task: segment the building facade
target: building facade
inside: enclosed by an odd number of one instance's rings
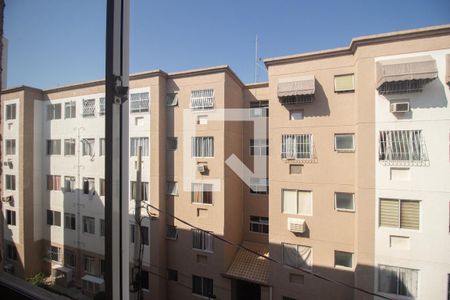
[[[171,73],[156,70],[130,76],[129,117],[129,147],[130,273],[135,274],[132,265],[136,234],[141,233],[142,261],[141,285],[145,299],[195,299],[199,297],[223,299],[375,299],[371,292],[398,299],[444,299],[449,296],[450,252],[449,230],[450,124],[449,93],[450,60],[450,26],[438,26],[353,39],[349,47],[267,59],[268,83],[244,84],[228,66]],[[104,81],[94,81],[46,90],[27,87],[10,88],[2,91],[2,199],[5,270],[27,279],[42,271],[52,275],[57,284],[80,287],[87,296],[103,290],[104,250]],[[136,157],[139,146],[142,152],[142,223],[137,226],[134,217],[136,193]],[[252,172],[263,165],[263,173]],[[233,158],[244,164],[232,165]],[[265,136],[256,133],[263,127]]]

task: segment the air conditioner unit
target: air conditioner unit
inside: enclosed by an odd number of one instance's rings
[[[2,197],[2,201],[5,202],[9,203],[13,203],[14,200],[12,195],[8,196],[6,196]]]
[[[306,230],[306,224],[304,219],[288,218],[288,230],[295,233],[304,233]]]
[[[197,171],[201,173],[204,173],[206,171],[207,167],[207,166],[203,164],[199,164],[198,166],[197,164]]]
[[[390,106],[390,112],[396,113],[409,112],[410,110],[409,102],[399,102],[395,103],[392,103]]]

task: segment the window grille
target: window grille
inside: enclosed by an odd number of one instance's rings
[[[131,113],[144,112],[148,112],[149,110],[149,94],[150,93],[147,92],[143,93],[135,93],[130,95],[130,111]]]
[[[297,134],[295,135],[282,135],[282,144],[281,155],[282,159],[295,159],[300,160],[304,159],[308,160],[313,158],[313,136],[310,134]]]
[[[250,155],[253,156],[267,156],[269,151],[268,140],[269,139],[250,139]]]
[[[95,116],[95,99],[84,99],[83,102],[83,109],[82,114],[83,112],[83,117],[91,117]]]
[[[105,113],[106,106],[105,105],[105,97],[100,97],[99,100],[99,115],[104,115]]]
[[[423,90],[423,86],[431,80],[425,79],[423,80],[413,80],[401,81],[385,82],[380,86],[378,90],[381,95],[387,94],[406,93],[420,92]]]
[[[313,99],[314,99],[314,95],[313,94],[311,95],[297,95],[280,97],[280,101],[282,104],[283,105],[291,105],[308,103],[312,103]]]
[[[75,214],[69,213],[65,213],[64,216],[64,228],[74,230],[76,229],[76,218]]]
[[[214,237],[209,233],[199,229],[194,229],[192,230],[193,238],[193,248],[205,251],[213,252],[213,243]]]
[[[268,117],[269,111],[269,103],[266,99],[265,101],[254,101],[250,102],[250,116],[253,117]]]
[[[191,108],[197,110],[211,109],[214,108],[214,104],[215,100],[214,91],[213,89],[207,89],[203,90],[195,90],[191,92],[191,99],[190,97],[191,104]]]
[[[214,155],[214,138],[212,137],[192,137],[192,157],[213,157]]]
[[[250,192],[252,193],[263,194],[267,194],[268,190],[268,179],[266,178],[250,178]]]
[[[61,249],[59,247],[51,246],[48,249],[47,254],[47,258],[50,260],[58,262],[60,261],[60,255]]]
[[[379,140],[379,160],[392,162],[399,161],[408,161],[423,162],[428,160],[425,144],[421,130],[396,130],[394,131],[380,131]]]

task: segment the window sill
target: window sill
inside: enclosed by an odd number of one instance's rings
[[[340,153],[355,153],[355,149],[335,149],[335,152]]]
[[[211,207],[215,205],[206,203],[195,202],[191,202],[191,204],[195,205],[210,206]]]
[[[208,254],[214,254],[214,251],[206,250],[205,250],[194,248],[191,249],[197,252]]]
[[[349,267],[337,265],[335,265],[334,268],[337,269],[341,270],[354,271],[354,268],[353,267]]]
[[[336,208],[334,209],[338,212],[342,212],[355,213],[355,209],[351,210],[352,209],[342,209]]]

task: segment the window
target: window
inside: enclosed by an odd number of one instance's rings
[[[253,117],[268,117],[269,113],[269,105],[268,101],[254,101],[250,102],[250,116]]]
[[[253,156],[267,156],[269,153],[268,139],[250,139],[250,155]]]
[[[49,210],[47,210],[47,225],[56,226],[60,227],[61,225],[61,213],[57,211]]]
[[[65,119],[76,118],[76,103],[75,101],[65,102]]]
[[[95,274],[95,258],[87,255],[84,255],[83,258],[83,268],[84,272],[92,274]]]
[[[194,183],[192,183],[192,203],[213,204],[212,193],[212,184]]]
[[[105,179],[100,179],[100,196],[105,196]]]
[[[213,157],[214,155],[214,138],[212,137],[192,137],[192,157]]]
[[[177,182],[167,182],[167,194],[170,195],[176,196],[178,195],[178,191]]]
[[[282,190],[283,203],[282,212],[288,214],[312,215],[313,202],[312,195],[312,191],[288,190]]]
[[[354,91],[354,74],[348,74],[344,75],[336,75],[334,78],[334,82],[335,92],[345,92]]]
[[[141,241],[143,245],[149,245],[149,228],[146,226],[141,225],[140,228],[141,232],[140,233]],[[135,243],[135,233],[136,225],[134,224],[130,224],[130,239],[131,243]]]
[[[99,220],[100,236],[103,237],[105,236],[105,220],[103,219],[99,219]]]
[[[214,90],[212,89],[206,89],[204,90],[195,90],[191,92],[191,96],[190,100],[191,104],[191,108],[195,110],[201,110],[210,109],[214,108],[215,101],[214,94]]]
[[[339,211],[355,211],[354,202],[354,194],[352,193],[348,193],[336,192],[335,195],[335,209]]]
[[[48,259],[56,262],[60,262],[61,256],[60,257],[61,249],[61,248],[54,246],[49,246],[47,252],[47,257]]]
[[[99,143],[99,155],[101,156],[105,156],[105,152],[106,148],[105,150],[106,145],[105,142],[105,138],[100,138]]]
[[[70,250],[66,249],[64,249],[64,264],[66,267],[75,268],[76,264],[76,257],[74,252]]]
[[[167,225],[166,233],[166,237],[170,239],[177,239],[178,236],[177,231],[177,227],[173,225]]]
[[[65,139],[64,142],[64,155],[75,155],[75,139]]]
[[[99,115],[104,115],[105,113],[106,108],[105,103],[105,97],[100,97],[99,100]]]
[[[192,293],[198,295],[205,297],[211,298],[214,294],[213,289],[213,280],[209,278],[193,275],[192,278]]]
[[[140,273],[141,279],[141,288],[147,290],[149,289],[149,272],[144,270],[141,270],[141,275]]]
[[[293,174],[297,175],[302,174],[302,171],[303,165],[299,164],[290,164],[289,167],[289,174]]]
[[[175,151],[177,148],[177,137],[168,137],[167,140],[167,149],[170,151]]]
[[[83,178],[83,193],[86,194],[90,194],[94,193],[95,189],[95,179],[93,178]]]
[[[380,215],[379,226],[384,227],[393,227],[405,229],[413,229],[418,230],[420,227],[420,201],[410,200],[386,199],[380,199],[380,203],[379,212]]]
[[[137,93],[131,94],[130,99],[130,111],[131,113],[144,112],[148,112],[149,110],[149,94],[150,93],[147,92],[143,93]]]
[[[268,217],[254,216],[250,216],[250,231],[252,232],[268,234],[269,230],[269,221]]]
[[[335,251],[335,267],[342,267],[351,268],[353,267],[352,258],[353,254],[348,252],[339,251]]]
[[[95,116],[95,99],[83,99],[83,112],[82,110],[83,117],[91,117]]]
[[[95,234],[95,218],[86,216],[83,216],[83,231],[84,233]]]
[[[282,146],[281,159],[312,159],[313,147],[313,138],[311,134],[297,134],[295,135],[282,135]]]
[[[6,139],[6,155],[15,155],[16,149],[16,143],[15,139]]]
[[[291,110],[290,113],[290,120],[301,120],[305,117],[304,116],[303,110]]]
[[[149,147],[148,138],[146,137],[138,137],[134,138],[130,138],[130,156],[137,156],[138,152],[138,147],[141,146],[141,155],[144,156],[148,156],[149,154],[149,150],[148,145]]]
[[[306,269],[312,269],[312,249],[311,247],[292,244],[282,243],[283,257],[283,264],[289,266]]]
[[[8,259],[16,261],[18,257],[17,252],[16,246],[13,244],[8,243],[6,246],[7,247],[6,251],[7,257]]]
[[[177,270],[169,269],[168,270],[168,280],[174,281],[178,281],[178,274]]]
[[[415,298],[417,297],[418,275],[418,270],[411,269],[392,266],[383,265],[379,265],[378,272],[378,291],[391,294],[400,295]]]
[[[61,176],[57,175],[47,175],[47,190],[51,191],[52,190],[57,191],[61,190]]]
[[[148,199],[148,182],[141,182],[141,201],[147,201]],[[134,200],[136,199],[136,191],[137,191],[136,187],[136,183],[137,182],[133,181],[131,183],[131,199]]]
[[[425,144],[421,130],[396,130],[394,131],[380,131],[379,142],[379,161],[428,161]]]
[[[214,236],[209,233],[205,231],[197,229],[192,229],[193,244],[193,248],[196,249],[206,251],[213,252],[213,244]]]
[[[61,119],[61,105],[60,103],[58,104],[51,104],[47,105],[47,119],[50,120]]]
[[[7,175],[9,174],[5,175],[5,189],[8,190],[15,190],[15,175]]]
[[[47,140],[47,155],[60,155],[61,153],[61,141],[59,140]]]
[[[71,176],[65,176],[64,179],[64,191],[67,192],[74,192],[75,190],[75,177]]]
[[[268,179],[266,178],[250,178],[250,191],[251,193],[260,194],[267,194],[268,192]]]
[[[6,114],[5,119],[8,120],[15,120],[16,118],[16,104],[9,104],[5,106]]]
[[[352,134],[336,134],[335,137],[335,150],[339,152],[342,151],[342,152],[347,151],[354,151],[354,135]]]
[[[208,122],[208,116],[206,115],[201,115],[197,116],[197,124],[200,125],[206,125]]]
[[[76,228],[76,218],[75,214],[69,213],[65,213],[64,216],[64,226],[66,229],[75,230]]]
[[[95,139],[91,138],[87,139],[85,138],[83,139],[82,140],[82,155],[85,156],[91,156],[91,157],[95,155],[95,148],[94,150],[95,144]]]
[[[178,93],[168,93],[166,97],[166,105],[170,107],[171,106],[177,106],[178,104]]]
[[[8,225],[16,226],[14,225],[16,225],[16,212],[11,210],[6,210],[6,220]]]

